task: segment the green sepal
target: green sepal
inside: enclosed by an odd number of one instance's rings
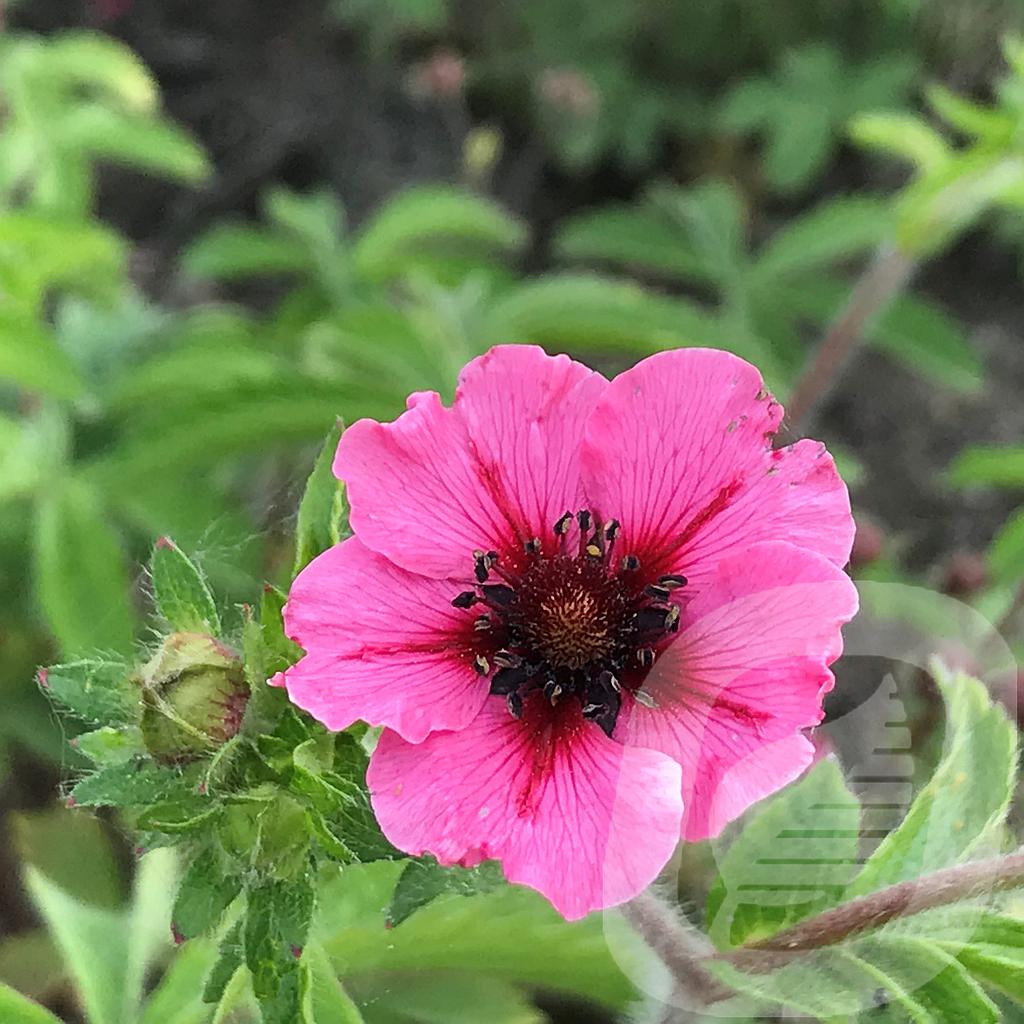
[[[141,715],[141,687],[132,677],[126,665],[120,662],[95,659],[86,659],[53,666],[39,671],[37,678],[40,687],[44,692],[83,720],[103,726],[113,723],[136,723]]]
[[[237,875],[225,871],[224,859],[213,845],[207,845],[192,860],[182,879],[172,914],[173,924],[179,935],[186,939],[193,938],[210,932],[218,925],[224,913],[240,892],[243,880]]]
[[[211,591],[203,575],[195,564],[169,538],[161,537],[155,545],[151,561],[151,570],[154,599],[157,609],[174,631],[219,634],[221,630],[220,617]]]
[[[143,750],[141,731],[135,725],[117,729],[106,725],[105,727],[81,734],[70,741],[71,746],[97,765],[103,766],[124,763],[140,755]]]
[[[432,858],[424,858],[410,861],[400,876],[391,899],[387,914],[387,922],[396,927],[418,910],[443,895],[468,896],[492,892],[507,885],[499,862],[487,861],[473,868],[443,867]]]
[[[73,806],[109,806],[138,807],[190,796],[196,792],[197,775],[196,771],[182,770],[157,764],[149,760],[136,758],[122,763],[108,765],[81,780],[71,791],[68,803]]]
[[[333,474],[333,461],[344,427],[340,418],[326,437],[307,482],[298,512],[295,543],[294,577],[317,556],[340,541],[346,530],[348,512],[344,486]]]

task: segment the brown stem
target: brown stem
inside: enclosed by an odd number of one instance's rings
[[[620,908],[625,918],[665,964],[674,979],[676,990],[672,1001],[677,1005],[696,1008],[730,995],[732,991],[725,987],[704,968],[701,962],[712,957],[713,948],[706,937],[680,920],[676,912],[651,891],[642,893]]]
[[[876,929],[894,920],[953,903],[1024,886],[1024,850],[1013,854],[969,863],[938,871],[918,879],[900,883],[837,907],[800,922],[764,940],[714,957],[742,969],[758,971],[769,970],[803,952],[835,944],[866,931]]]
[[[797,382],[787,402],[787,422],[792,431],[797,434],[805,426],[805,422],[831,390],[856,348],[865,331],[896,295],[906,286],[915,268],[915,263],[896,249],[888,246],[879,250],[857,282],[846,305],[829,326],[811,361]]]

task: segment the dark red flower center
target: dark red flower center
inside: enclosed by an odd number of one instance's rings
[[[490,677],[490,693],[505,696],[511,714],[520,717],[525,696],[539,690],[552,706],[566,699],[580,700],[584,717],[596,721],[610,736],[618,717],[623,686],[643,701],[642,682],[668,637],[678,628],[679,608],[671,599],[672,592],[687,583],[681,575],[665,575],[648,584],[637,555],[615,553],[620,530],[618,521],[599,522],[585,509],[576,514],[566,513],[554,526],[555,543],[543,544],[539,538],[527,542],[522,558],[503,558],[495,552],[474,552],[475,589],[460,593],[452,602],[455,607],[478,610],[474,622],[475,665],[479,674]],[[575,518],[580,538],[570,551],[568,537]]]

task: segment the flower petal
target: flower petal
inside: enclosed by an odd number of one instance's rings
[[[681,811],[679,765],[656,751],[625,748],[608,739],[597,726],[582,720],[577,702],[564,702],[554,711],[538,697],[528,701],[522,720],[512,719],[501,700],[492,698],[471,725],[459,732],[434,733],[418,746],[385,731],[372,758],[368,777],[373,803],[383,831],[396,846],[414,855],[431,852],[444,864],[473,864],[492,857],[501,860],[507,879],[540,890],[568,920],[626,901],[650,884],[669,859],[678,840]]]
[[[445,408],[436,392],[411,395],[406,413],[388,425],[362,419],[343,434],[334,463],[335,473],[348,484],[353,529],[365,544],[409,570],[436,577],[464,575],[471,571],[473,549],[506,551],[546,531],[565,510],[580,507],[582,494],[577,455],[586,420],[607,382],[598,374],[564,356],[550,357],[535,346],[501,346],[468,364],[462,372],[453,407]]]
[[[359,720],[390,727],[412,742],[420,742],[431,730],[464,728],[476,715],[486,699],[489,687],[474,670],[472,618],[450,604],[460,587],[457,582],[431,579],[406,572],[367,548],[353,537],[319,555],[296,578],[283,614],[287,634],[307,650],[306,656],[282,675],[291,700],[333,730],[340,730]]]
[[[749,804],[786,784],[807,766],[810,747],[806,740],[775,748],[821,720],[823,695],[834,683],[829,666],[842,650],[841,626],[855,614],[858,596],[850,579],[826,559],[793,545],[774,541],[721,560],[716,578],[686,604],[678,638],[661,656],[642,685],[655,707],[625,700],[614,738],[625,743],[661,750],[681,762],[685,806],[684,838],[694,840],[713,835]]]
[[[770,442],[782,418],[782,408],[765,392],[762,379],[755,367],[727,352],[703,349],[686,349],[656,354],[612,380],[588,423],[581,451],[585,489],[604,516],[617,518],[623,523],[623,550],[633,550],[652,570],[681,572],[697,583],[712,575],[718,558],[732,550],[763,540],[787,540],[818,552],[841,566],[848,558],[854,530],[846,489],[823,447],[808,441],[774,453]]]

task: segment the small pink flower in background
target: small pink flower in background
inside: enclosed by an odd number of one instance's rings
[[[841,645],[840,628],[856,611],[856,591],[843,571],[855,532],[846,490],[822,444],[806,440],[776,451],[770,445],[782,415],[753,366],[723,351],[692,349],[655,354],[611,381],[575,362],[526,345],[496,348],[465,367],[451,409],[433,393],[416,393],[395,423],[360,421],[343,434],[334,469],[348,484],[354,537],[321,555],[296,578],[285,613],[287,631],[307,653],[282,679],[292,700],[334,730],[361,719],[384,728],[367,776],[376,812],[388,839],[410,854],[432,853],[446,865],[500,859],[508,880],[537,888],[569,919],[625,901],[652,882],[680,841],[712,837],[747,807],[800,775],[815,754],[803,730],[818,724]]]

